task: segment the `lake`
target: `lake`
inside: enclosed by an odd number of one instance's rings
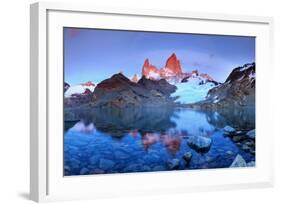
[[[239,109],[215,111],[206,111],[194,110],[186,108],[174,108],[166,107],[158,108],[152,107],[132,109],[77,109],[67,113],[65,121],[64,140],[64,176],[78,175],[119,173],[176,170],[206,169],[211,168],[228,168],[239,153],[247,163],[255,161],[255,151],[242,149],[243,144],[240,140],[236,140],[224,135],[223,128],[227,125],[232,127],[240,131],[245,132],[255,128],[255,109]],[[201,136],[212,139],[211,147],[203,152],[195,149],[188,142],[189,136]],[[192,156],[191,160],[188,162],[182,157],[189,152]],[[175,159],[179,162],[175,168],[171,166],[171,161]]]

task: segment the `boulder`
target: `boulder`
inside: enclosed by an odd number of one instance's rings
[[[241,135],[237,135],[233,136],[232,140],[235,142],[239,142],[243,140],[244,138],[245,140],[245,136]]]
[[[247,163],[246,162],[242,156],[238,154],[235,158],[231,165],[230,166],[231,168],[236,167],[247,167]]]
[[[89,174],[89,169],[84,167],[84,169],[83,167],[80,171],[80,175],[84,175]]]
[[[230,126],[225,126],[223,129],[225,135],[227,135],[231,136],[235,134],[236,132],[236,130]]]
[[[113,166],[114,168],[115,163],[113,161],[106,159],[100,159],[99,166],[100,169],[104,170],[108,170],[112,168]]]
[[[167,164],[170,170],[171,169],[178,169],[180,166],[180,160],[178,159],[171,159],[173,160],[169,160]]]
[[[248,165],[246,166],[251,167],[255,167],[255,161],[252,161],[246,164]]]
[[[192,158],[192,153],[190,152],[186,152],[183,157],[183,159],[187,162],[185,163],[189,164]]]
[[[255,139],[255,134],[256,136],[255,131],[255,129],[249,131],[245,134],[250,138],[253,139]]]
[[[196,151],[199,152],[208,152],[210,148],[212,143],[212,139],[207,137],[199,136],[189,136],[187,140],[188,145]]]

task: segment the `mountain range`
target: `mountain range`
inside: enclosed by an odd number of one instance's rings
[[[90,82],[72,86],[66,83],[64,84],[65,98],[65,106],[75,106],[87,103],[96,107],[113,106],[117,107],[144,106],[171,105],[184,105],[188,104],[194,106],[201,106],[205,108],[223,107],[231,105],[246,106],[250,106],[254,105],[255,95],[255,63],[248,64],[234,69],[227,78],[224,83],[220,83],[214,80],[211,76],[206,73],[202,73],[197,70],[189,72],[184,72],[180,61],[174,52],[166,61],[165,66],[158,68],[150,63],[149,59],[145,59],[144,63],[141,69],[142,78],[135,74],[128,78],[120,72],[97,84]]]
[[[149,79],[154,80],[164,79],[173,84],[178,83],[183,81],[187,81],[190,77],[194,76],[198,76],[202,78],[203,79],[210,81],[215,81],[212,77],[205,73],[199,73],[198,70],[194,70],[190,72],[183,72],[180,61],[177,57],[175,53],[173,53],[167,60],[165,66],[162,68],[158,68],[150,63],[148,58],[145,60],[142,69],[142,76],[144,76]]]

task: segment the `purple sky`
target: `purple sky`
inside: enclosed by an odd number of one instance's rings
[[[97,83],[121,71],[129,78],[136,73],[140,75],[145,58],[149,58],[150,63],[160,68],[164,66],[168,57],[174,52],[180,60],[184,71],[188,72],[195,69],[208,74],[218,81],[223,82],[232,70],[233,68],[255,61],[255,37],[249,37],[228,36],[210,35],[180,34],[170,33],[144,32],[120,31],[70,28],[64,28],[64,59],[65,81],[71,85],[91,81]]]

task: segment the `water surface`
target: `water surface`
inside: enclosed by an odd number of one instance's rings
[[[143,108],[141,109],[82,109],[72,110],[70,114],[68,112],[65,123],[64,146],[64,172],[65,176],[74,175],[137,172],[172,170],[167,163],[173,159],[180,159],[180,166],[176,169],[195,169],[218,168],[225,168],[230,166],[237,154],[239,154],[248,162],[255,160],[255,154],[243,151],[239,143],[235,143],[228,137],[224,136],[222,128],[227,125],[231,126],[239,130],[249,130],[255,128],[255,122],[254,109],[232,110],[226,110],[218,112],[212,112],[193,110],[185,108],[178,109],[170,108]],[[212,139],[212,144],[209,150],[204,153],[195,150],[188,146],[187,139],[191,135],[208,137]],[[182,157],[187,152],[192,152],[192,159],[188,165]]]

